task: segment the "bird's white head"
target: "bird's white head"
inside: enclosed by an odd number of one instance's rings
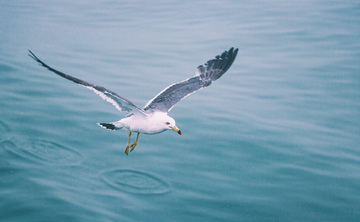
[[[179,135],[183,135],[182,134],[178,127],[176,126],[175,121],[174,119],[166,114],[161,116],[161,124],[163,124],[164,128],[167,129],[171,129],[178,133]]]

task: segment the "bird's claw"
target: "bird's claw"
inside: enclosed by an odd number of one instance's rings
[[[130,145],[131,149],[130,148],[130,152],[132,152],[137,144],[136,140],[134,143]]]

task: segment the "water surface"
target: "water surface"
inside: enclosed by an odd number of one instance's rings
[[[13,1],[0,4],[0,215],[1,221],[343,221],[360,220],[360,80],[360,22],[358,1],[318,1],[223,1],[104,1]],[[196,67],[231,47],[239,48],[238,57],[228,72],[211,86],[184,99],[170,113],[183,133],[182,137],[170,131],[154,136],[140,135],[138,146],[128,157],[124,153],[128,135],[125,131],[112,132],[99,127],[94,123],[119,120],[125,116],[94,93],[62,78],[37,65],[27,54],[28,48],[49,65],[71,75],[108,88],[131,100],[140,107],[170,84],[194,76]]]

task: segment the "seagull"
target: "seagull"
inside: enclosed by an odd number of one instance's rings
[[[180,135],[182,134],[179,128],[175,125],[175,121],[172,117],[168,116],[168,112],[182,99],[199,90],[206,87],[219,78],[229,69],[236,57],[238,49],[230,48],[230,49],[210,60],[203,65],[198,66],[196,70],[196,75],[180,82],[175,83],[167,87],[147,103],[142,109],[133,104],[131,101],[121,96],[116,93],[101,86],[96,85],[66,74],[55,69],[49,66],[39,59],[34,53],[29,50],[29,56],[41,65],[56,74],[64,78],[74,82],[91,90],[98,94],[101,98],[115,106],[120,111],[128,112],[126,117],[116,122],[104,123],[98,123],[98,125],[106,129],[113,130],[123,129],[128,131],[128,141],[125,150],[127,156],[129,152],[133,151],[138,142],[140,133],[147,134],[157,134],[172,129]],[[132,132],[138,133],[135,140],[130,146]]]

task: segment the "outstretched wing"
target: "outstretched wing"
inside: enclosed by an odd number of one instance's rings
[[[217,56],[203,65],[201,65],[197,68],[195,76],[180,82],[171,85],[166,88],[162,91],[145,105],[143,109],[144,111],[149,112],[159,111],[164,112],[168,112],[172,109],[174,105],[187,96],[201,89],[210,85],[212,81],[214,81],[221,77],[230,67],[235,59],[238,51],[238,49],[230,48],[230,49]]]
[[[146,115],[144,111],[139,108],[130,101],[122,97],[116,93],[106,89],[105,87],[95,85],[79,79],[63,73],[59,71],[54,69],[43,62],[37,57],[29,50],[29,56],[39,63],[41,65],[51,71],[62,77],[72,81],[89,89],[92,90],[102,98],[106,101],[114,105],[119,111],[124,111],[129,113]]]

